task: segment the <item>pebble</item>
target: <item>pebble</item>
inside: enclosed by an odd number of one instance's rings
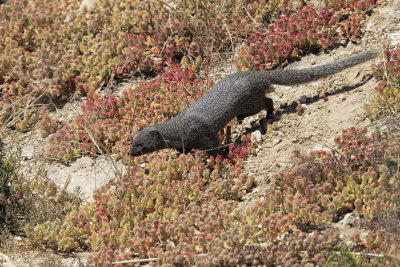
[[[3,264],[0,266],[7,267],[16,267],[15,263],[14,265],[10,258],[6,255],[2,253],[0,253],[0,264]]]
[[[257,143],[261,143],[262,139],[262,135],[260,131],[258,130],[256,131],[251,133],[251,137],[256,139]]]
[[[400,32],[389,33],[390,46],[395,46],[399,44],[400,44]]]
[[[273,139],[273,143],[272,141],[273,146],[274,146],[281,142],[283,140],[281,139]]]
[[[318,145],[316,146],[315,146],[310,150],[315,151],[323,151],[330,152],[330,149],[329,148]]]
[[[344,218],[337,223],[336,222],[336,227],[342,229],[346,227],[354,227],[359,226],[361,221],[359,213],[357,211],[353,211],[353,212],[347,214],[343,217]]]

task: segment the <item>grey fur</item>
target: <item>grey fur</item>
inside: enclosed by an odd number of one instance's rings
[[[378,51],[373,49],[328,64],[299,70],[281,70],[241,72],[230,75],[222,79],[196,102],[180,114],[167,122],[146,127],[141,131],[133,141],[129,155],[138,156],[165,148],[174,148],[181,152],[189,152],[192,148],[203,150],[214,156],[218,153],[220,144],[217,133],[222,129],[236,116],[239,120],[258,113],[263,109],[267,109],[267,118],[272,117],[273,105],[271,98],[266,98],[265,94],[274,91],[270,84],[289,85],[305,83],[325,77],[347,68],[364,62],[376,56]]]

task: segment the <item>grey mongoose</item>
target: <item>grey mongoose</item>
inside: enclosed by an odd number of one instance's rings
[[[188,152],[193,148],[207,151],[211,155],[216,156],[220,149],[220,144],[218,136],[218,132],[226,126],[235,116],[239,120],[258,113],[263,109],[267,109],[267,118],[272,118],[273,106],[272,99],[265,97],[265,93],[274,91],[270,84],[289,85],[305,83],[325,77],[347,68],[369,60],[377,55],[377,49],[373,49],[327,64],[299,70],[286,70],[252,71],[235,73],[223,78],[198,100],[181,113],[166,122],[145,127],[141,130],[133,141],[128,155],[137,156],[166,148],[174,148],[180,152]]]

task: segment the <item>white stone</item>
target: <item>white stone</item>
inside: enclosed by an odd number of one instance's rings
[[[274,146],[281,142],[283,140],[281,139],[273,139],[273,146]]]
[[[252,140],[254,137],[258,144],[259,143],[262,141],[262,135],[260,131],[258,130],[256,131],[251,133]]]
[[[0,253],[0,262],[1,266],[6,267],[15,267],[17,266],[13,263],[12,262],[10,258],[6,255],[2,253]]]
[[[399,44],[400,44],[400,32],[389,33],[390,46],[395,46]]]
[[[91,11],[94,8],[98,1],[99,0],[83,0],[80,6],[79,11],[82,12],[85,8],[87,11]]]
[[[344,216],[342,220],[341,220],[336,224],[338,227],[339,228],[343,228],[348,226],[350,227],[354,227],[359,225],[360,223],[360,216],[358,212],[356,211],[352,211],[354,212],[349,213]]]

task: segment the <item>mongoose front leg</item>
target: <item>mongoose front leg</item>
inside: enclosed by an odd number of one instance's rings
[[[202,150],[215,157],[219,154],[221,150],[220,148],[221,144],[217,135],[215,134],[210,133],[202,136],[201,135],[198,145],[194,148],[197,148]]]
[[[177,150],[177,151],[182,154],[188,154],[192,149],[188,147],[184,147],[186,148],[184,149],[181,147],[175,149]]]
[[[221,144],[218,136],[217,132],[214,132],[212,125],[208,125],[207,119],[197,114],[191,114],[185,117],[185,124],[188,130],[186,137],[185,144],[185,152],[189,152],[192,148],[201,150],[206,152],[211,155],[216,156],[219,152]]]

